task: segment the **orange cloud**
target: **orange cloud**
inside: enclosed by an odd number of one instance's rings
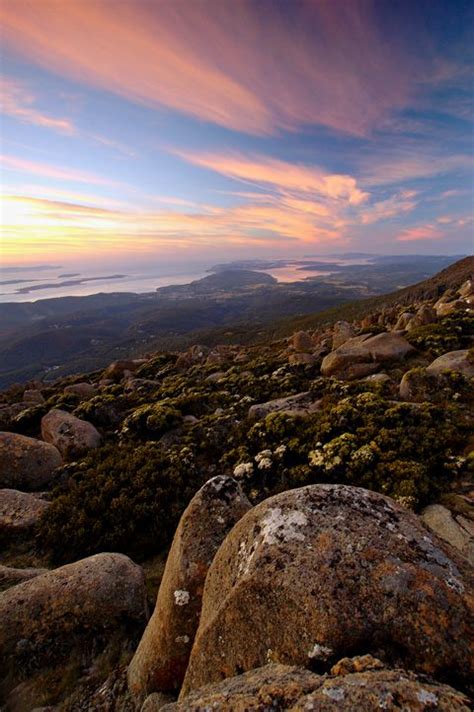
[[[1,105],[1,112],[6,115],[13,117],[25,123],[32,124],[46,128],[55,130],[68,135],[73,135],[76,131],[75,127],[70,120],[61,118],[55,118],[41,112],[33,107],[36,100],[34,96],[26,90],[22,84],[4,77],[0,79]]]
[[[417,226],[404,230],[396,239],[403,242],[410,241],[440,239],[444,237],[444,233],[431,224]]]
[[[280,192],[293,191],[301,193],[316,193],[327,198],[346,201],[353,206],[364,202],[370,195],[358,188],[356,179],[351,176],[335,174],[326,174],[317,168],[287,162],[259,155],[249,156],[239,153],[215,154],[207,154],[178,151],[173,152],[191,163],[214,171],[231,178],[271,188]]]
[[[27,160],[15,156],[5,155],[0,155],[0,163],[6,168],[16,172],[36,175],[47,178],[57,179],[74,182],[89,183],[100,185],[118,185],[109,180],[88,172],[75,170]]]
[[[426,51],[423,62],[416,59],[403,44],[403,36],[392,36],[388,43],[384,33],[377,25],[370,3],[359,0],[347,2],[314,2],[303,0],[290,18],[274,4],[237,0],[226,2],[219,0],[174,0],[170,2],[137,2],[133,0],[66,0],[2,0],[3,40],[7,46],[52,71],[153,107],[162,106],[229,128],[261,136],[314,123],[357,135],[366,134],[394,109],[405,106],[421,81],[433,78],[436,68]]]

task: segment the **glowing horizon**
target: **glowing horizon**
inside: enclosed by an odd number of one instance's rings
[[[347,251],[390,253],[472,253],[472,70],[470,50],[474,9],[465,0],[428,2],[352,0],[298,0],[291,4],[275,0],[184,0],[148,2],[144,0],[67,0],[4,0],[1,7],[3,43],[1,178],[3,199],[1,261],[4,266],[45,262],[168,260],[177,261]]]

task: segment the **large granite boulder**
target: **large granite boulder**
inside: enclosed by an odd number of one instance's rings
[[[446,371],[452,371],[459,372],[468,377],[474,377],[474,351],[471,351],[467,350],[459,350],[446,353],[435,359],[426,369],[428,373],[435,374],[441,374]]]
[[[49,503],[32,494],[10,489],[0,489],[0,540],[10,539],[16,536],[23,536],[31,533],[44,512],[48,508]]]
[[[257,505],[235,525],[218,551],[207,576],[203,598],[202,613],[182,691],[184,697],[191,690],[263,665],[270,659],[285,664],[305,665],[310,660],[324,669],[333,661],[355,650],[376,654],[394,667],[400,665],[445,679],[451,674],[467,682],[472,672],[473,659],[470,649],[470,617],[472,613],[472,572],[466,561],[422,526],[417,516],[382,495],[358,488],[341,485],[314,485],[281,493]]]
[[[68,395],[72,395],[76,396],[82,400],[90,399],[95,395],[97,391],[96,387],[93,384],[86,382],[77,383],[68,385],[64,389],[64,394]]]
[[[311,336],[308,332],[304,331],[299,331],[292,335],[291,340],[291,344],[295,351],[304,353],[307,352],[311,352],[314,348],[313,340]]]
[[[54,445],[61,453],[65,459],[70,460],[84,455],[90,449],[99,447],[101,440],[100,434],[92,424],[64,411],[57,409],[53,409],[41,419],[41,432],[44,440]]]
[[[51,481],[55,471],[62,463],[62,458],[58,449],[51,444],[19,434],[8,432],[0,432],[0,486],[16,488],[23,490],[40,490]]]
[[[342,378],[361,377],[370,373],[362,373],[361,365],[374,368],[374,364],[379,364],[402,359],[414,350],[407,340],[398,334],[385,332],[373,336],[369,334],[360,335],[350,339],[341,346],[326,356],[323,360],[321,367],[322,374],[326,376],[335,376]],[[355,368],[357,375],[353,376],[351,370]]]
[[[91,650],[95,645],[98,653],[105,642],[118,634],[121,627],[143,623],[146,618],[146,594],[143,570],[123,554],[103,553],[47,572],[15,586],[0,594],[0,668],[7,676],[11,687],[21,678],[25,666],[30,671],[44,668],[58,660],[62,660],[80,644]]]
[[[205,577],[216,552],[225,537],[232,527],[252,506],[235,480],[225,476],[217,476],[206,483],[193,498],[181,518],[168,557],[154,612],[128,670],[129,687],[133,694],[140,697],[157,690],[164,691],[179,689],[183,680],[194,638],[199,622]]]
[[[370,665],[360,671],[344,672],[345,664],[339,673],[336,665],[329,675],[319,675],[305,668],[272,663],[192,692],[178,702],[165,705],[146,707],[147,711],[158,710],[162,712],[200,712],[215,710],[222,712],[260,712],[274,710],[286,710],[294,712],[373,712],[377,710],[421,712],[436,710],[447,712],[468,712],[470,708],[469,698],[451,687],[423,678],[401,669],[378,669],[377,661],[372,658],[374,670]],[[350,664],[351,660],[341,661]]]

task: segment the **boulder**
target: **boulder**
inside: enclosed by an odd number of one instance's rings
[[[295,351],[304,353],[305,352],[310,352],[313,348],[314,344],[312,339],[309,333],[304,331],[297,331],[291,338],[291,344]]]
[[[68,385],[64,388],[64,393],[78,396],[82,400],[91,399],[96,393],[96,389],[94,385],[86,382],[82,382]]]
[[[404,374],[400,383],[399,390],[400,398],[405,401],[416,402],[435,401],[444,394],[440,390],[440,385],[444,386],[444,384],[440,384],[440,378],[437,374],[428,372],[425,368],[416,368],[408,371]]]
[[[29,403],[20,402],[22,403],[4,404],[0,404],[0,431],[6,431],[11,429],[13,423],[16,416],[28,409],[32,405]]]
[[[182,712],[216,710],[220,712],[239,712],[281,710],[296,712],[371,712],[377,710],[425,712],[430,709],[448,712],[468,712],[470,708],[467,696],[451,687],[417,676],[413,673],[400,669],[377,669],[381,664],[371,657],[376,669],[367,668],[359,671],[337,673],[335,668],[327,675],[317,674],[305,668],[272,663],[192,692],[179,702],[152,708],[164,712]]]
[[[415,314],[408,312],[403,312],[399,317],[394,326],[394,331],[402,331],[406,330],[409,326],[411,322],[415,317]]]
[[[23,402],[30,404],[40,404],[45,402],[45,399],[43,395],[40,390],[36,389],[28,389],[24,391],[23,398]]]
[[[436,313],[438,317],[448,316],[452,314],[461,309],[466,309],[466,303],[461,300],[452,300],[454,301],[447,302],[440,304],[436,307]]]
[[[278,494],[256,506],[236,524],[219,549],[206,577],[201,617],[182,690],[183,697],[191,690],[263,665],[270,659],[286,664],[305,665],[309,661],[323,669],[342,656],[360,649],[375,654],[389,664],[439,676],[443,679],[452,674],[468,682],[474,660],[469,651],[469,622],[472,611],[472,571],[464,559],[424,528],[416,516],[381,494],[343,485],[312,485]]]
[[[195,495],[182,516],[172,543],[158,595],[155,609],[128,670],[128,683],[132,694],[142,698],[154,691],[165,691],[178,690],[184,677],[200,615],[205,577],[216,552],[229,530],[252,507],[235,480],[226,476],[217,476],[207,482]]]
[[[170,695],[165,693],[151,693],[145,700],[141,708],[140,712],[157,712],[162,709],[166,705],[173,702],[174,698]]]
[[[146,618],[146,594],[143,570],[122,554],[102,553],[39,575],[0,594],[0,669],[6,673],[12,687],[23,675],[23,667],[27,666],[28,670],[45,668],[57,660],[64,660],[66,654],[82,644],[90,650],[96,645],[96,653],[124,627],[143,623]]]
[[[35,527],[44,511],[48,508],[49,503],[32,494],[26,493],[11,489],[0,489],[0,539],[26,535]]]
[[[249,410],[248,417],[254,419],[262,419],[271,413],[281,412],[292,415],[303,416],[318,410],[320,401],[313,400],[309,391],[282,398],[276,399],[264,403],[252,405]]]
[[[445,371],[454,371],[459,372],[468,377],[474,377],[474,352],[467,350],[458,350],[443,354],[432,362],[426,369],[428,373],[437,374],[441,374]]]
[[[346,321],[341,320],[336,322],[333,329],[332,342],[332,349],[334,350],[341,346],[351,338],[355,336],[354,328]]]
[[[458,291],[459,294],[462,298],[466,298],[474,294],[474,282],[472,279],[468,279],[467,281],[463,283],[463,284]]]
[[[437,318],[436,310],[430,305],[424,304],[418,309],[414,320],[410,325],[410,329],[420,326],[424,326],[436,322]]]
[[[288,360],[291,365],[312,365],[318,360],[315,354],[304,352],[294,353],[290,354]]]
[[[30,567],[26,568],[17,568],[0,565],[0,592],[1,592],[11,587],[33,578],[39,575],[47,572],[47,569],[41,568],[34,568]]]
[[[133,373],[141,365],[142,361],[130,360],[119,360],[112,363],[104,370],[101,381],[109,381],[115,382],[120,380],[123,378],[127,371]]]
[[[452,514],[450,510],[442,505],[438,504],[432,504],[425,508],[421,514],[421,518],[423,523],[442,539],[448,542],[474,565],[474,523],[461,515]]]
[[[356,372],[355,377],[350,370],[357,366],[363,365],[372,367],[381,363],[399,360],[415,350],[401,335],[386,332],[375,335],[365,334],[350,339],[337,349],[326,356],[323,360],[321,367],[322,374],[326,376],[336,375],[341,378],[356,378],[368,375],[371,371],[364,368]]]
[[[92,424],[66,412],[58,409],[53,409],[41,419],[41,431],[43,439],[52,444],[60,451],[64,458],[70,460],[83,455],[90,449],[99,447],[101,440],[101,436]]]
[[[56,469],[62,465],[62,458],[58,449],[51,444],[19,434],[8,432],[0,432],[0,486],[18,488],[25,490],[38,490],[51,482]]]

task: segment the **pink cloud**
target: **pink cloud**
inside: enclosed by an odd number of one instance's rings
[[[114,182],[91,173],[83,171],[55,166],[48,164],[27,160],[15,156],[5,155],[0,155],[0,163],[6,168],[16,172],[36,175],[47,178],[57,179],[75,182],[88,183],[99,185],[117,185]]]
[[[438,69],[426,51],[423,62],[414,57],[403,43],[403,36],[386,37],[376,23],[371,4],[360,0],[345,2],[301,1],[290,19],[279,11],[276,5],[245,0],[222,1],[178,0],[159,2],[80,0],[28,2],[24,0],[3,0],[3,41],[9,48],[55,72],[153,107],[164,106],[225,127],[259,135],[271,134],[282,130],[295,130],[306,124],[321,124],[336,130],[358,135],[368,134],[390,111],[407,105],[421,81],[429,81]]]
[[[76,131],[75,127],[69,119],[61,118],[55,118],[38,110],[34,106],[36,99],[21,83],[8,78],[0,78],[0,89],[2,97],[1,102],[1,112],[6,115],[13,117],[25,123],[31,124],[46,128],[55,130],[68,135],[73,135]]]
[[[443,238],[446,235],[432,224],[425,224],[427,225],[416,226],[405,230],[397,237],[397,241],[405,242],[423,240],[435,240]]]

